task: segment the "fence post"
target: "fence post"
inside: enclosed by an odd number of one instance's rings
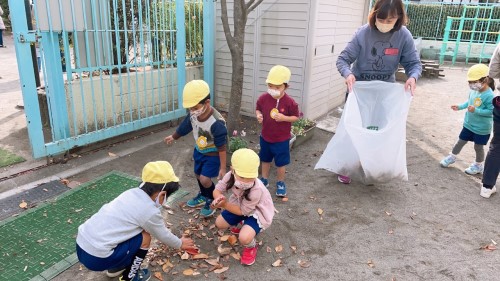
[[[177,59],[176,57],[177,64],[178,86],[177,88],[178,92],[178,109],[182,109],[182,95],[184,86],[186,83],[186,73],[185,69],[186,57],[186,41],[185,34],[186,36],[185,23],[185,9],[183,0],[176,0],[176,26],[177,34],[176,32],[177,50]]]
[[[214,74],[215,70],[214,66],[215,46],[215,19],[214,15],[216,14],[214,0],[204,0],[203,3],[203,58],[204,76],[204,80],[209,84],[211,97],[210,98],[212,105],[214,101]]]
[[[452,22],[452,18],[448,16],[447,19],[446,23],[444,36],[443,41],[441,46],[440,57],[440,61],[439,59],[440,64],[443,64],[446,51],[447,47],[447,43],[449,39],[449,35],[451,28]]]

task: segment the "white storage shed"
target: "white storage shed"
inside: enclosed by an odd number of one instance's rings
[[[292,70],[290,89],[286,92],[298,102],[305,117],[315,119],[327,114],[329,111],[343,103],[345,96],[345,87],[344,80],[337,71],[335,63],[338,55],[350,40],[357,28],[366,22],[369,6],[369,0],[264,0],[249,16],[246,30],[245,45],[245,68],[242,104],[242,114],[254,116],[256,99],[268,89],[265,80],[269,69],[276,64],[283,64]],[[227,109],[231,85],[231,57],[222,28],[220,0],[217,4],[216,28],[215,89],[215,104],[218,108]],[[233,10],[229,6],[228,14],[231,27]]]

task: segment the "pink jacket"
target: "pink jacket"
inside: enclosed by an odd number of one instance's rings
[[[249,197],[251,201],[247,200],[242,196],[244,191],[233,186],[230,190],[232,193],[227,202],[240,206],[243,216],[252,216],[256,218],[261,228],[266,229],[271,225],[275,210],[271,195],[269,191],[259,179],[256,179],[255,184],[250,190]],[[227,183],[231,176],[231,172],[228,172],[217,184],[215,188],[222,192],[227,192]]]

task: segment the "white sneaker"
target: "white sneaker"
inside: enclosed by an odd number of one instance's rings
[[[450,166],[451,164],[455,163],[456,159],[456,156],[451,154],[450,154],[444,158],[444,159],[440,161],[440,165],[445,168]]]
[[[470,174],[468,175],[473,175],[483,173],[484,168],[482,164],[474,163],[473,162],[466,170],[465,168],[465,173]]]
[[[496,189],[495,185],[492,189],[485,188],[484,185],[482,188],[481,186],[480,196],[484,197],[485,198],[490,198],[491,195],[495,193],[496,193]]]

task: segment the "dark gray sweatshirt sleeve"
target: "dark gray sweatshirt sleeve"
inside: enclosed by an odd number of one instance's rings
[[[351,40],[340,54],[336,62],[336,65],[339,72],[346,79],[348,75],[352,73],[351,69],[351,65],[358,57],[360,53],[361,47],[357,36],[360,29],[358,29],[354,35]]]
[[[420,59],[417,52],[413,38],[410,32],[405,28],[404,42],[403,47],[401,53],[400,63],[404,68],[408,78],[413,77],[417,81],[421,75],[422,71],[422,67]]]
[[[156,213],[142,226],[144,230],[163,243],[167,245],[172,248],[180,249],[182,242],[178,237],[173,234],[170,230],[166,228],[163,218],[160,213]]]

